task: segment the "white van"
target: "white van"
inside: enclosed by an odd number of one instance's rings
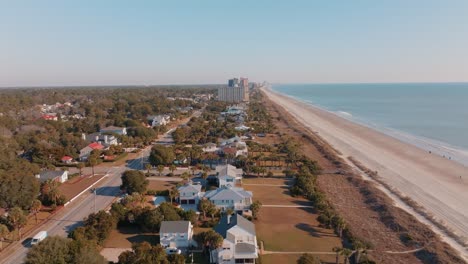
[[[31,242],[31,245],[33,245],[37,244],[43,240],[47,237],[47,231],[41,231],[37,233],[33,238]]]

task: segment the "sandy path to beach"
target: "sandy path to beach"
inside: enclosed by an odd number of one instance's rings
[[[468,169],[458,163],[424,151],[416,147],[374,130],[349,121],[334,114],[278,94],[269,90],[264,89],[269,98],[283,107],[306,126],[316,132],[324,139],[343,154],[343,158],[350,156],[355,158],[368,168],[377,171],[379,176],[388,184],[414,200],[437,218],[443,222],[459,235],[468,238]],[[458,245],[458,251],[468,257],[468,249]]]

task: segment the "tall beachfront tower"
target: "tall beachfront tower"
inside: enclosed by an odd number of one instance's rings
[[[240,78],[240,81],[237,77],[232,79],[228,80],[228,86],[226,87],[222,87],[218,88],[218,100],[220,101],[231,102],[245,102],[249,101],[249,85],[248,78]]]

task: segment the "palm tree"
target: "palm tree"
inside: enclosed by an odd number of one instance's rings
[[[32,204],[30,210],[33,215],[34,213],[36,223],[36,225],[38,221],[37,216],[37,215],[40,210],[42,206],[42,204],[40,200],[36,199],[32,202]]]
[[[365,254],[367,253],[366,251],[368,247],[365,244],[358,240],[357,240],[353,243],[354,255],[355,259],[355,263],[359,263],[361,258],[361,254]]]
[[[9,233],[9,230],[7,226],[2,224],[0,224],[0,252],[3,248],[3,242],[6,237]]]
[[[152,167],[152,165],[148,163],[144,165],[146,166],[145,167],[147,170],[147,175],[149,176],[150,175],[150,171]]]
[[[92,167],[92,175],[94,178],[95,174],[94,168],[98,163],[98,161],[95,153],[97,153],[95,152],[93,153],[92,153],[88,159],[88,165]]]
[[[80,162],[80,164],[79,162],[76,166],[79,170],[79,175],[82,176],[82,169],[86,166],[84,164]]]
[[[349,262],[349,258],[353,252],[351,249],[345,248],[341,251],[341,255],[345,256],[344,257],[344,264],[348,264]]]
[[[164,165],[158,165],[157,168],[158,174],[159,172],[159,176],[162,176],[162,173],[164,169]]]
[[[175,187],[174,187],[170,189],[169,192],[169,197],[172,205],[173,202],[173,199],[179,196],[179,192],[177,188]]]
[[[343,252],[343,248],[339,247],[335,247],[331,250],[336,253],[336,264],[339,264],[339,255],[340,257],[342,250]]]
[[[343,218],[339,217],[340,216],[335,216],[334,219],[334,223],[336,230],[336,231],[340,238],[342,238],[343,231],[346,227],[346,223]]]
[[[225,212],[227,216],[228,214],[228,216],[234,214],[234,210],[231,208],[227,208]]]
[[[174,171],[178,168],[173,164],[172,163],[169,167],[169,171],[170,170],[173,175],[174,173]]]

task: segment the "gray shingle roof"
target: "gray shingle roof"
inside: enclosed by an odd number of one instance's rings
[[[235,253],[243,254],[247,254],[249,253],[254,254],[256,251],[256,249],[255,245],[246,243],[237,243],[235,246]]]
[[[188,221],[163,221],[161,222],[160,233],[185,233],[189,230],[190,222]]]
[[[50,179],[55,179],[55,178],[60,176],[64,174],[64,171],[42,171],[40,174],[40,180],[41,182],[46,181]]]
[[[256,235],[255,229],[255,225],[251,222],[242,216],[238,214],[234,214],[229,216],[228,215],[224,215],[221,219],[218,225],[215,226],[214,230],[218,233],[225,238],[226,238],[228,230],[235,226],[237,226],[254,236]],[[228,221],[228,217],[230,217],[230,220],[228,224]]]
[[[218,166],[217,165],[216,170],[219,176],[223,176],[227,175],[232,177],[236,177],[239,173],[241,176],[243,172],[242,169],[238,169],[234,166],[230,165],[221,165],[223,166]]]
[[[218,188],[218,189],[206,192],[205,197],[211,200],[238,200],[252,197],[252,193],[248,191],[246,191],[240,188],[236,188],[230,187],[232,188]]]
[[[193,193],[193,192],[197,193],[201,192],[202,185],[201,187],[201,185],[185,184],[187,185],[180,186],[178,189],[181,194],[182,192],[189,193]]]

